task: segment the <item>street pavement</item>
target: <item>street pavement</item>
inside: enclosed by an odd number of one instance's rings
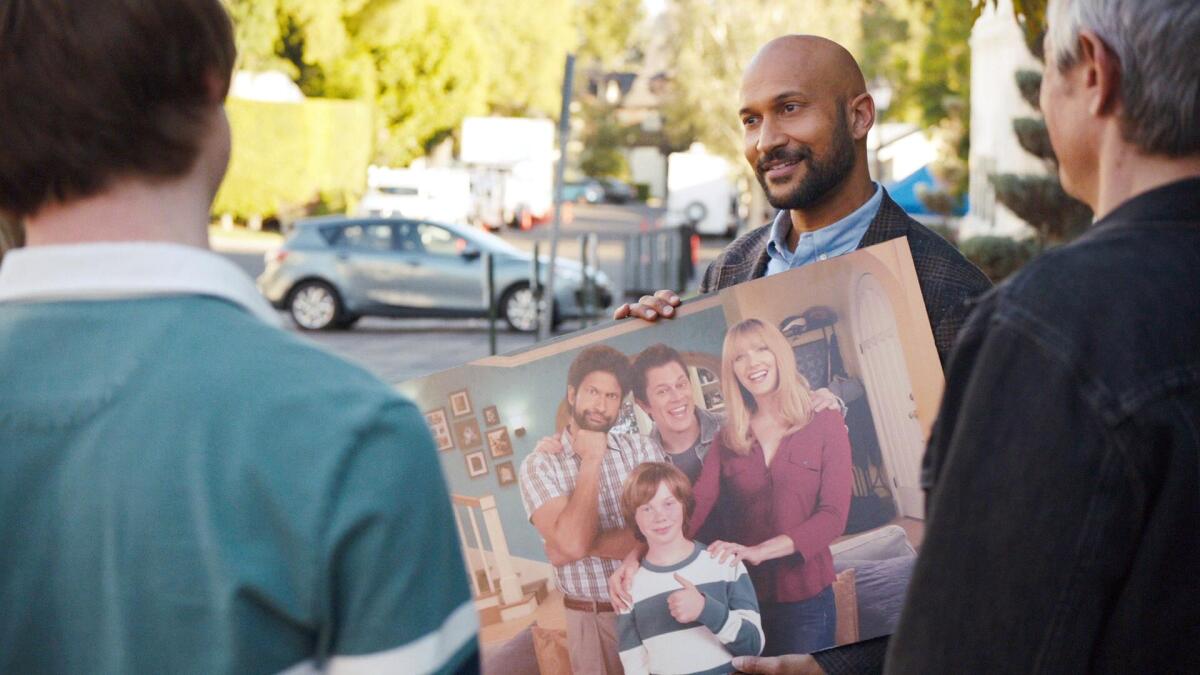
[[[301,332],[285,313],[280,313],[284,326],[323,347],[363,366],[386,382],[397,383],[457,366],[489,355],[488,321],[484,320],[402,319],[364,318],[348,331]],[[594,231],[599,239],[598,252],[600,266],[618,286],[622,286],[624,248],[623,237],[654,225],[662,210],[639,205],[579,205],[574,207],[574,219],[560,231],[559,256],[575,260],[580,256],[579,235]],[[213,248],[236,264],[252,277],[258,276],[264,268],[264,247],[223,240],[218,236],[213,239]],[[506,230],[498,233],[519,248],[529,251],[537,241],[541,255],[548,255],[551,226],[547,223],[524,232]],[[497,333],[498,354],[535,344],[536,336],[509,332],[499,320]],[[701,272],[728,241],[724,240],[703,240],[693,288],[684,291],[693,291]],[[578,330],[580,323],[573,320],[560,326],[559,334]]]

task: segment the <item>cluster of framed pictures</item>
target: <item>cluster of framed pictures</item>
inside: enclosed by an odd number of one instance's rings
[[[507,426],[502,425],[497,407],[493,405],[482,409],[484,425],[481,430],[468,390],[463,389],[449,394],[449,416],[446,408],[438,408],[423,413],[439,451],[449,451],[459,448],[464,452],[469,477],[475,478],[486,475],[489,471],[484,449],[496,460],[514,455],[513,447]],[[495,464],[498,483],[504,486],[516,483],[516,472],[511,460]]]

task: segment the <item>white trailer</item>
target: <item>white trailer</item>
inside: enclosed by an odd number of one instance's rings
[[[555,150],[554,143],[554,123],[547,119],[484,117],[469,117],[463,121],[460,159],[470,170],[474,203],[473,220],[491,229],[497,229],[504,224],[527,228],[552,216]]]
[[[694,144],[687,152],[673,153],[668,157],[668,190],[666,219],[669,224],[692,224],[698,234],[710,236],[730,236],[738,230],[738,221],[735,208],[737,195],[732,169],[725,158],[710,153],[700,144]]]
[[[368,168],[368,189],[358,207],[360,213],[368,215],[395,216],[449,223],[467,223],[471,215],[472,198],[470,173],[464,169],[438,167],[434,168],[412,167],[404,169],[372,166]]]

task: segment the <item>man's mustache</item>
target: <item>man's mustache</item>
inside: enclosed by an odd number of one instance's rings
[[[797,162],[811,158],[812,154],[808,148],[802,147],[797,148],[777,147],[760,157],[756,164],[756,170],[760,175],[764,173],[769,169],[771,165],[786,162]]]

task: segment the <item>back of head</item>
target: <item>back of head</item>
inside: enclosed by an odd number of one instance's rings
[[[1192,52],[1200,42],[1200,3],[1195,0],[1051,0],[1047,16],[1049,25],[1047,63],[1065,73],[1079,61],[1079,36],[1082,31],[1092,31],[1113,51],[1120,63],[1121,130],[1124,139],[1145,154],[1175,157],[1200,156],[1200,62]]]
[[[211,106],[226,93],[235,56],[232,26],[220,0],[6,0],[0,6],[0,149],[0,212],[19,219],[34,213],[44,204],[82,198],[101,192],[114,179],[131,176],[154,180],[183,176],[196,160]]]

